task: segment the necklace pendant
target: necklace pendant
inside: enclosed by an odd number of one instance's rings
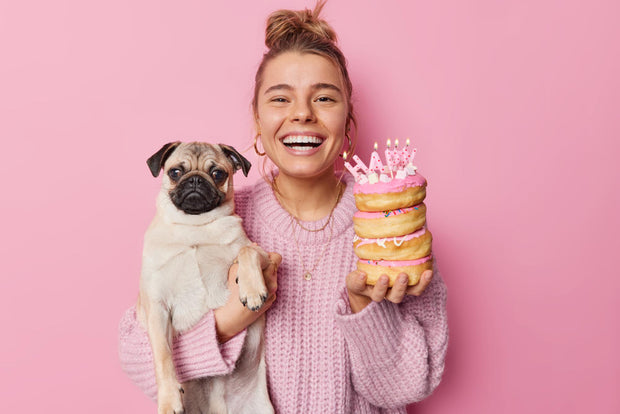
[[[310,272],[306,272],[303,277],[304,277],[305,280],[311,280],[312,276]]]

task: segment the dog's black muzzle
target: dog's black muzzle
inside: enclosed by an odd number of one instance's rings
[[[175,206],[187,214],[196,215],[210,211],[219,206],[226,195],[215,188],[211,182],[199,175],[191,175],[180,181],[176,188],[170,192],[170,198]]]

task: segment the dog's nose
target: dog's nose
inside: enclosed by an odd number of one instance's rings
[[[196,176],[189,177],[188,180],[189,184],[194,188],[196,188],[200,185],[202,180],[200,176],[194,175]]]

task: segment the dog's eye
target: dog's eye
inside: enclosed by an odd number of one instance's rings
[[[215,183],[218,184],[222,183],[227,177],[227,173],[225,171],[217,169],[215,169],[211,171],[211,175]]]
[[[182,176],[183,172],[181,169],[177,168],[173,168],[169,170],[168,174],[170,178],[174,181],[177,181]]]

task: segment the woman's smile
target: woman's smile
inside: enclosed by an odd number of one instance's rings
[[[295,155],[312,155],[316,153],[325,140],[325,138],[316,133],[308,132],[292,132],[279,139],[281,142],[289,151],[289,152]]]

